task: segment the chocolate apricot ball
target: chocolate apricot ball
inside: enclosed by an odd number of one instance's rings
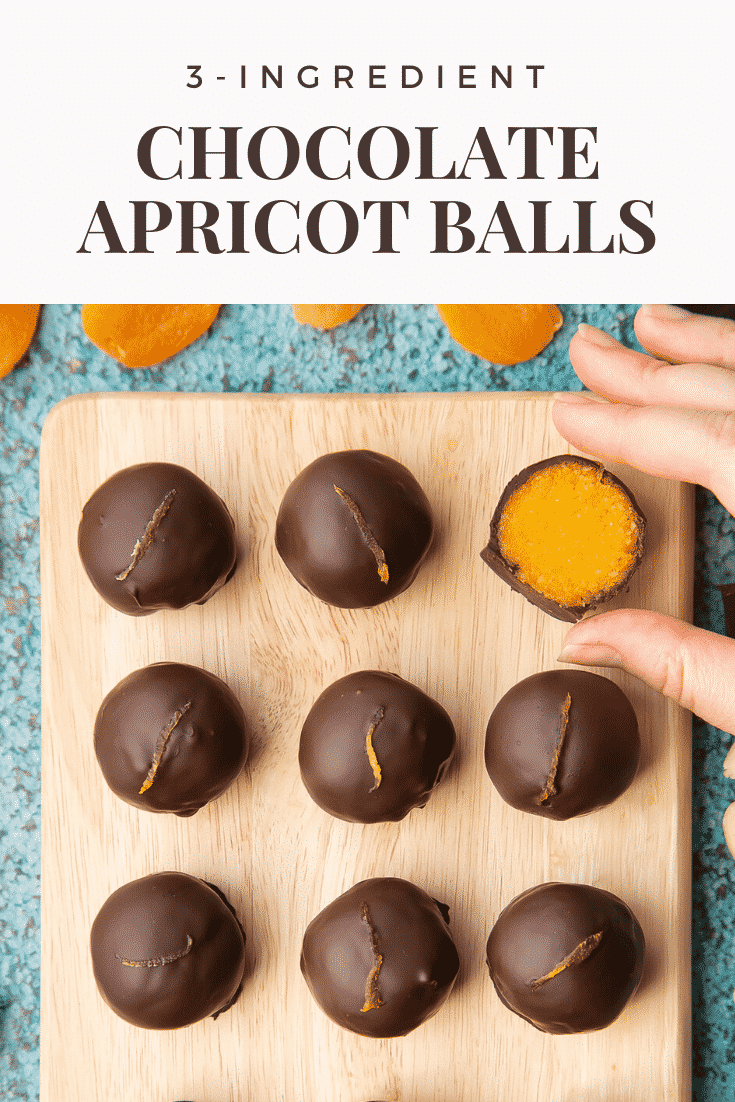
[[[212,673],[184,663],[160,662],[132,672],[111,690],[100,705],[94,727],[94,748],[103,776],[114,793],[127,803],[147,811],[190,816],[223,793],[239,776],[249,753],[249,733],[242,707],[230,688]]]
[[[133,1025],[150,1029],[176,1029],[228,1010],[239,994],[245,967],[245,936],[235,913],[220,891],[197,877],[177,872],[162,872],[131,881],[114,891],[102,906],[92,926],[90,943],[94,976],[101,995],[115,1013]]]
[[[301,969],[311,993],[322,1010],[339,1026],[366,1036],[380,1038],[406,1035],[436,1013],[448,998],[459,970],[459,957],[448,927],[448,909],[411,882],[391,877],[367,879],[353,886],[321,911],[307,927],[302,944]]]
[[[290,484],[281,503],[276,522],[276,547],[288,570],[305,589],[324,602],[341,608],[367,608],[391,599],[409,588],[430,548],[434,533],[432,510],[426,494],[410,471],[395,459],[369,450],[353,450],[324,454],[306,467]]]
[[[444,774],[454,754],[456,739],[453,723],[443,707],[417,687],[393,673],[369,670],[348,674],[325,689],[313,705],[302,727],[299,746],[299,762],[303,783],[316,803],[330,814],[342,820],[366,823],[400,821],[414,808],[423,807]]]
[[[610,1025],[619,1015],[639,985],[643,969],[645,949],[644,935],[635,916],[625,903],[609,891],[583,884],[546,883],[525,891],[510,902],[497,919],[487,942],[487,966],[497,993],[504,1005],[541,1031],[558,1034],[594,1031]]]
[[[641,747],[637,716],[625,693],[610,679],[586,670],[560,669],[535,674],[514,685],[497,704],[488,722],[485,744],[485,767],[500,796],[515,809],[562,821],[594,811],[612,802],[630,786],[638,769]]]
[[[159,609],[182,609],[193,603],[205,604],[233,575],[237,558],[234,523],[226,505],[212,489],[193,472],[176,464],[155,462],[133,465],[112,475],[92,495],[84,506],[78,532],[78,550],[87,576],[105,601],[121,612],[134,616],[147,615]]]

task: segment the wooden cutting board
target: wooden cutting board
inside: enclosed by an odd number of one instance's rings
[[[638,1102],[642,1099],[689,1100],[691,716],[626,675],[611,674],[633,701],[642,728],[643,760],[633,787],[610,807],[579,820],[553,823],[512,810],[496,795],[483,766],[484,731],[494,704],[516,681],[554,665],[568,627],[538,611],[502,583],[479,559],[495,504],[510,477],[532,461],[571,450],[552,426],[548,394],[275,396],[126,394],[73,397],[54,408],[43,430],[41,458],[41,554],[43,666],[43,805],[41,1102],[366,1102]],[[229,1013],[179,1031],[138,1030],[114,1016],[96,991],[87,947],[91,923],[107,895],[127,880],[169,868],[196,874],[223,888],[247,929],[247,974],[241,999]],[[273,538],[276,510],[287,485],[302,467],[325,451],[369,447],[403,461],[423,485],[436,511],[436,547],[408,592],[374,610],[333,610],[303,592],[278,559]],[[311,917],[354,882],[373,875],[403,875],[448,905],[462,968],[454,991],[440,1013],[405,1038],[375,1041],[339,1029],[315,1005],[298,970],[301,936]],[[176,461],[196,471],[226,501],[234,517],[242,556],[234,579],[206,606],[134,619],[110,609],[91,587],[77,557],[76,536],[82,506],[98,484],[123,466],[150,460]],[[611,890],[633,907],[647,938],[647,961],[641,989],[615,1024],[595,1034],[559,1037],[542,1034],[502,1007],[483,963],[486,939],[501,909],[520,891],[549,879],[585,882]],[[202,665],[227,681],[244,705],[254,733],[250,762],[234,789],[190,819],[144,813],[116,800],[101,778],[91,744],[94,718],[104,695],[130,671],[163,659]],[[421,686],[450,712],[458,732],[457,760],[427,806],[400,823],[365,826],[334,821],[311,802],[299,778],[297,747],[301,724],[315,697],[336,678],[361,667],[390,669]],[[615,602],[691,617],[693,489],[614,465],[649,519],[649,550],[627,596]]]

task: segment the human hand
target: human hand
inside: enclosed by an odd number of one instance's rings
[[[635,332],[642,346],[670,360],[673,364],[630,349],[592,326],[582,325],[570,343],[570,359],[578,377],[595,393],[560,395],[551,410],[556,429],[577,449],[607,461],[619,461],[661,477],[702,484],[712,491],[728,511],[735,513],[735,322],[698,316],[671,306],[642,306],[635,318]],[[567,663],[623,668],[719,728],[735,734],[735,696],[731,689],[735,676],[735,641],[650,611],[630,609],[606,612],[580,622],[569,630],[559,660]]]

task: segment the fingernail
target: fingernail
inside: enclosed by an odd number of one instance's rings
[[[620,666],[620,657],[614,649],[606,645],[589,643],[591,644],[568,644],[564,645],[557,659],[558,662],[598,666]]]
[[[665,304],[643,304],[638,313],[661,321],[676,321],[693,317],[691,313],[675,305]]]
[[[580,337],[587,342],[604,348],[619,347],[619,342],[609,334],[586,323],[579,323],[577,331]]]

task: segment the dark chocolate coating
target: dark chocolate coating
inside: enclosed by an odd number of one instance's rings
[[[520,681],[503,696],[492,713],[486,732],[485,763],[489,776],[502,798],[514,808],[556,820],[563,820],[590,812],[611,803],[632,783],[640,760],[640,735],[635,711],[622,690],[609,679],[589,671],[561,669],[539,673]],[[558,744],[564,726],[553,784],[554,793],[548,792],[547,785]],[[562,718],[567,694],[571,700],[566,724]],[[547,790],[547,798],[539,798]]]
[[[82,563],[94,587],[106,601],[119,611],[135,616],[147,615],[158,609],[181,609],[193,603],[203,604],[219,590],[235,571],[236,552],[234,523],[224,503],[204,481],[186,468],[170,463],[142,463],[116,472],[94,492],[84,507],[78,533],[78,546]],[[163,514],[146,548],[125,579],[117,578],[130,568],[135,550],[159,509]]]
[[[231,907],[216,888],[193,876],[177,872],[162,872],[129,882],[112,893],[103,905],[92,926],[90,943],[94,975],[102,997],[119,1016],[133,1025],[151,1029],[172,1029],[185,1026],[230,1008],[239,992],[245,965],[245,934]]]
[[[333,683],[317,698],[302,727],[299,749],[299,763],[305,787],[318,805],[337,818],[353,822],[370,823],[401,820],[415,807],[423,807],[453,756],[456,739],[454,727],[447,712],[422,690],[392,673],[370,670],[353,673]],[[378,784],[366,750],[367,734],[374,725],[371,741],[381,775]]]
[[[429,500],[414,476],[396,460],[365,449],[325,454],[306,467],[288,487],[279,509],[276,526],[276,547],[288,569],[302,586],[325,603],[345,608],[373,607],[398,595],[412,583],[430,547],[435,529]],[[335,486],[347,493],[357,505],[372,536],[384,554],[388,570],[388,582],[382,582],[376,558],[347,504],[335,490]]]
[[[373,878],[358,883],[322,910],[310,923],[303,938],[301,969],[314,999],[332,1020],[348,1030],[376,1038],[406,1035],[437,1012],[449,995],[460,967],[457,951],[448,929],[448,919],[437,902],[416,885],[399,878]],[[382,956],[376,982],[381,1005],[364,1011],[367,983],[376,963],[376,951]],[[379,946],[374,950],[370,927],[363,917],[364,905]]]
[[[725,583],[719,585],[723,610],[725,621],[725,634],[731,638],[735,638],[735,583]]]
[[[240,774],[249,753],[249,736],[242,707],[228,686],[215,675],[193,666],[162,661],[131,673],[112,689],[100,706],[94,728],[94,748],[103,774],[112,791],[126,802],[144,810],[190,816],[226,790]],[[159,746],[163,751],[150,784],[142,794]]]
[[[503,1004],[537,1028],[552,1034],[588,1032],[606,1027],[618,1016],[638,986],[643,971],[645,944],[641,927],[628,906],[612,893],[587,885],[546,882],[517,896],[501,913],[487,941],[488,971]],[[602,937],[586,958],[571,965],[537,987],[532,982],[547,976],[585,941],[601,933]]]
[[[682,308],[699,315],[735,320],[735,305],[731,304],[697,305],[690,305],[678,304]]]
[[[571,623],[577,622],[585,613],[626,590],[630,579],[640,563],[644,549],[646,520],[630,490],[612,473],[605,470],[603,480],[623,491],[636,515],[638,524],[638,539],[634,561],[629,571],[619,584],[596,595],[584,605],[566,607],[546,597],[517,577],[517,568],[506,561],[501,552],[498,535],[499,527],[503,511],[511,495],[537,471],[559,463],[572,462],[602,469],[602,464],[580,456],[560,455],[540,461],[525,468],[510,481],[504,490],[491,519],[489,542],[480,554],[483,560],[493,571],[515,591],[521,594],[532,604],[548,614],[560,620]]]

